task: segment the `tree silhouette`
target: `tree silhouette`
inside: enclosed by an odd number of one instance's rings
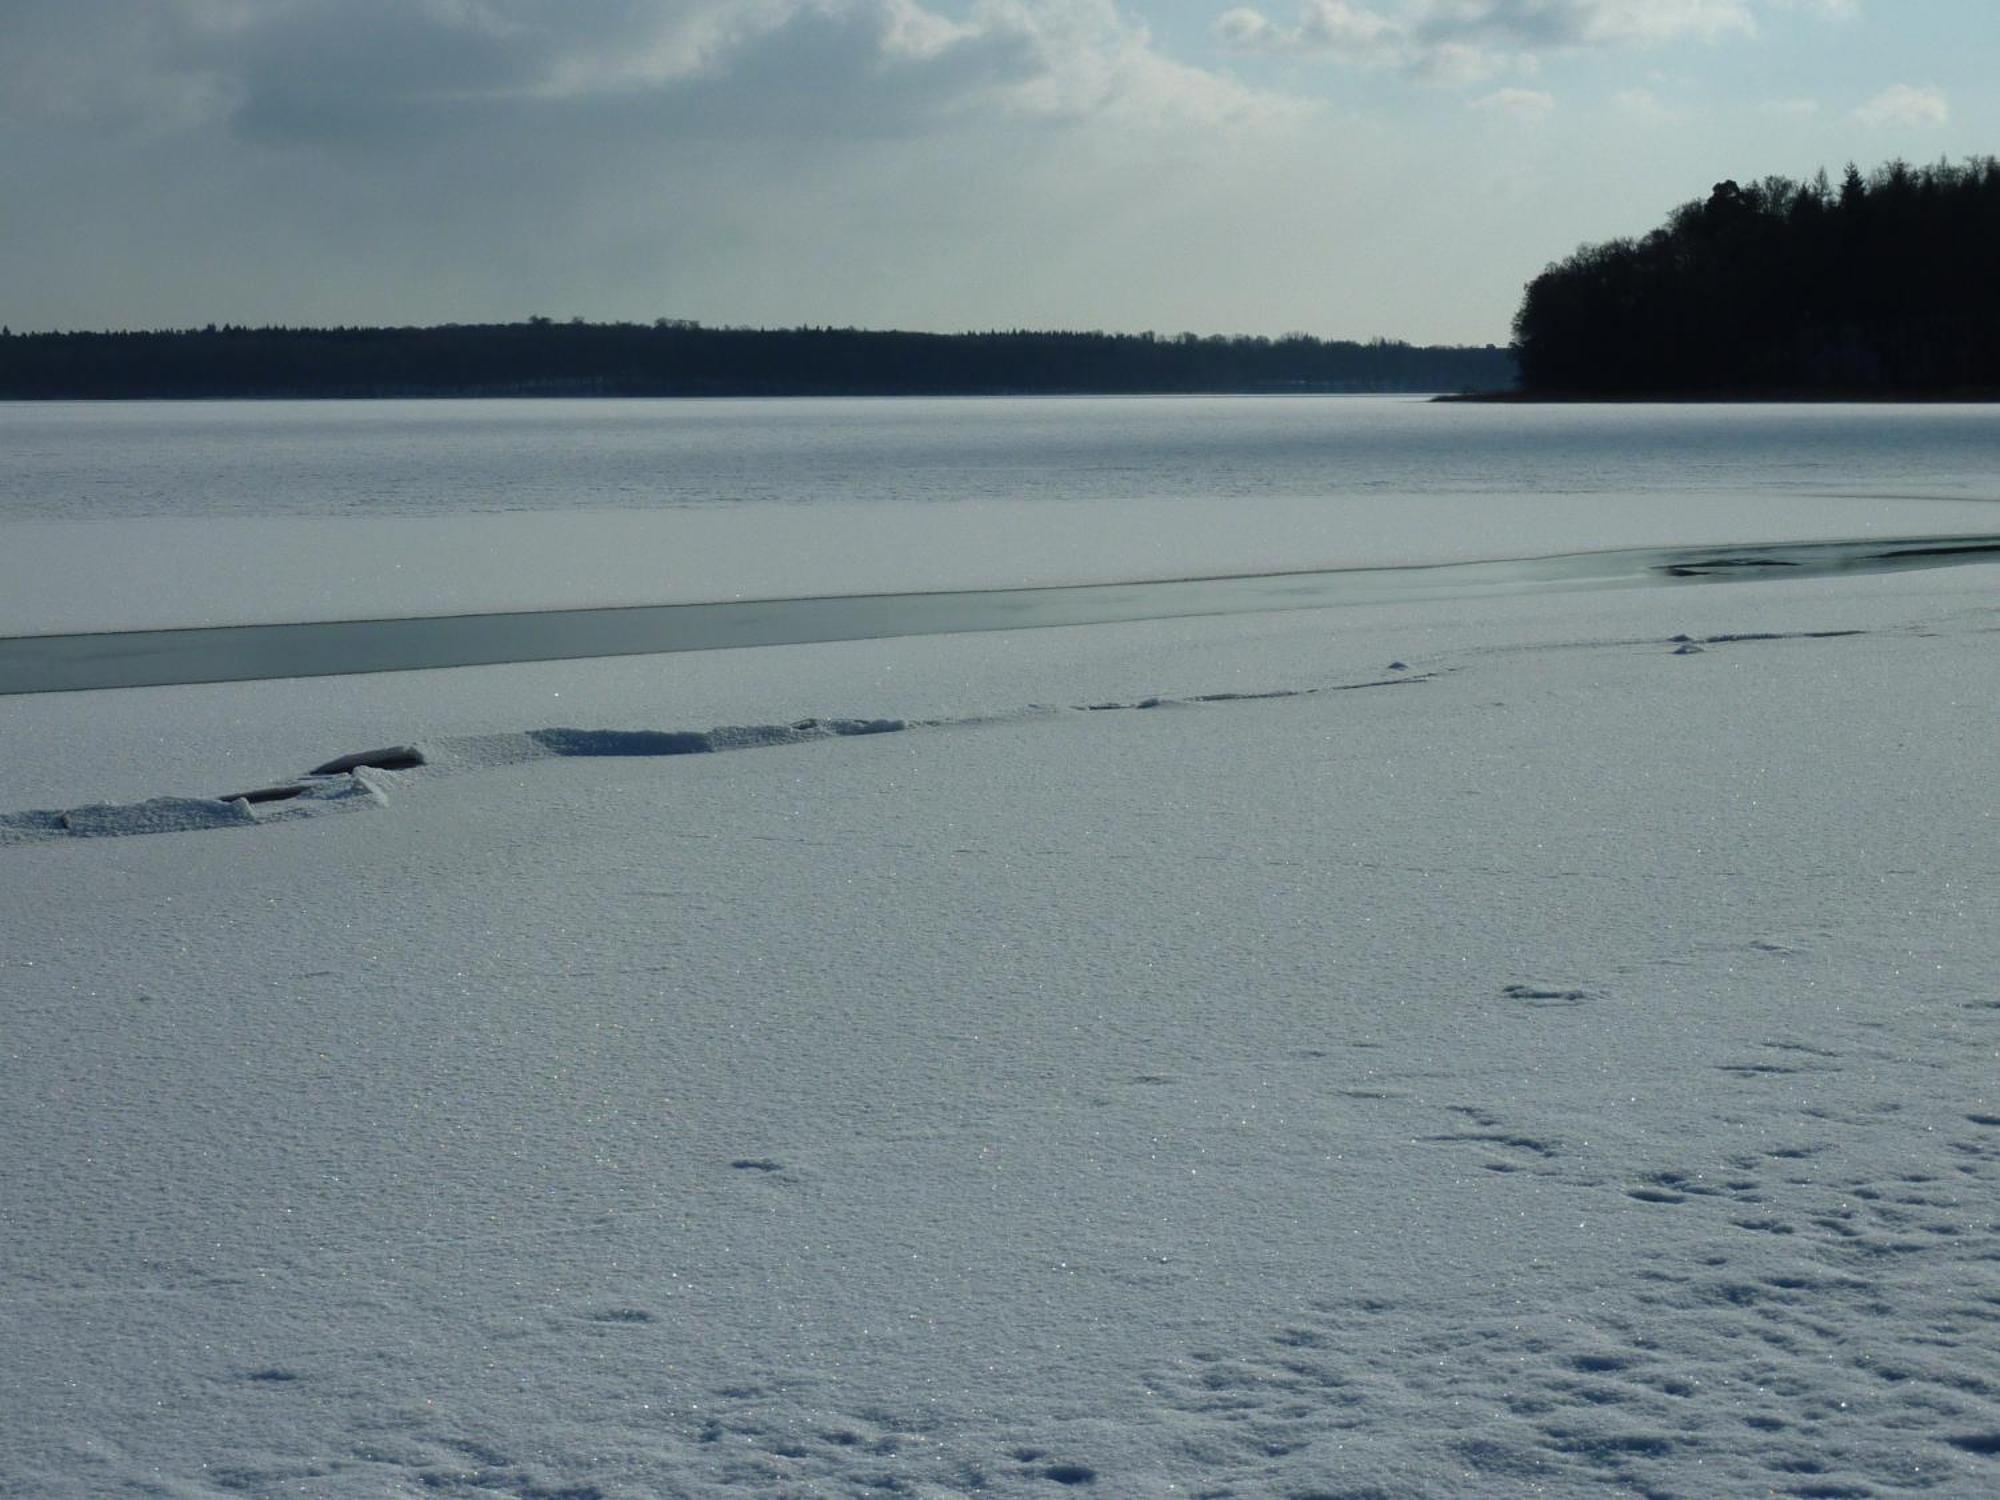
[[[1919,168],[1894,160],[1866,177],[1850,163],[1836,193],[1823,171],[1806,183],[1773,176],[1747,185],[1726,179],[1705,198],[1674,209],[1663,226],[1640,239],[1585,246],[1529,283],[1513,329],[1523,385],[1531,391],[1605,395],[1767,393],[1933,394],[2000,391],[2000,229],[2000,162],[1991,157]]]
[[[1503,348],[1418,347],[1395,341],[1325,341],[1294,333],[1283,338],[1013,331],[945,335],[827,328],[762,329],[712,328],[684,319],[661,318],[650,324],[562,322],[538,314],[522,323],[421,328],[216,328],[168,332],[26,334],[0,342],[0,397],[37,398],[908,394],[1391,391],[1456,391],[1508,385],[1513,379],[1512,355]]]

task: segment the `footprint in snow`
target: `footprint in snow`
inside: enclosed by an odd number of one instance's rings
[[[1517,983],[1507,985],[1502,992],[1506,998],[1541,1007],[1572,1006],[1583,1004],[1596,997],[1590,992],[1580,988],[1568,988],[1543,984]]]

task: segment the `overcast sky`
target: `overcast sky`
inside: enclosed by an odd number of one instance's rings
[[[1583,241],[1642,231],[1718,179],[2000,151],[2000,7],[1991,0],[906,0],[0,0],[0,321],[19,329],[509,320],[525,316],[920,328],[1075,327],[1503,342],[1524,280]]]

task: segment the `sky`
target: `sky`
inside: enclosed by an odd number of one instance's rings
[[[930,329],[1089,328],[1504,343],[1525,281],[1582,243],[1643,232],[1718,180],[2000,152],[2000,93],[1989,85],[2000,22],[1990,0],[795,0],[0,0],[0,322],[19,330],[258,324],[427,324],[531,317]]]

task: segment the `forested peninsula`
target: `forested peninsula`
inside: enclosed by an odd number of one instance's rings
[[[537,319],[512,324],[395,328],[210,327],[183,331],[0,333],[0,399],[911,395],[1364,392],[1453,392],[1512,384],[1513,355],[1500,347],[1421,347],[1391,340],[1325,341],[1297,333],[1278,338],[1065,332],[916,333],[829,328],[759,329],[710,327],[677,318],[646,324]]]
[[[1525,397],[1997,398],[2000,384],[2000,159],[1914,168],[1899,160],[1865,175],[1852,165],[1836,187],[1823,172],[1807,183],[1774,176],[1753,183],[1720,182],[1705,199],[1686,203],[1646,237],[1585,246],[1529,283],[1513,328]]]

